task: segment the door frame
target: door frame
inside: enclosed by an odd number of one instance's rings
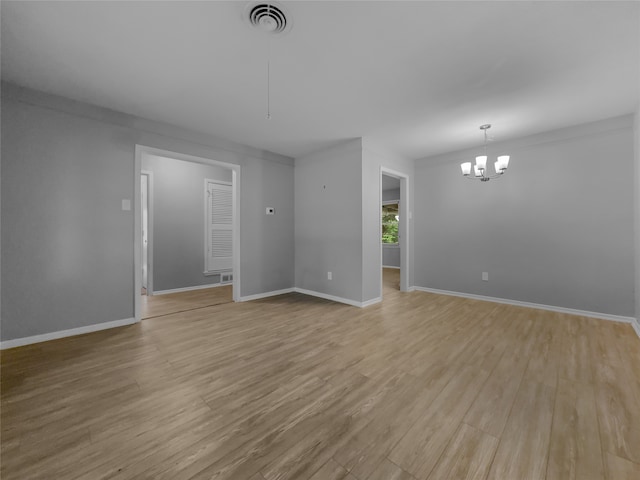
[[[379,199],[380,199],[378,211],[381,212],[382,206],[382,176],[385,175],[400,179],[399,217],[400,215],[399,228],[400,268],[400,291],[405,292],[410,291],[409,274],[409,265],[410,257],[409,253],[410,243],[409,233],[410,233],[409,223],[411,219],[411,211],[409,189],[409,175],[404,173],[381,165],[379,179]],[[378,238],[380,246],[380,253],[379,257],[380,267],[380,295],[383,296],[383,257],[382,230],[382,222],[379,220],[379,233]]]
[[[145,176],[147,177],[147,254],[147,295],[153,295],[153,172],[148,170],[141,170],[140,177]],[[142,211],[142,205],[140,211]],[[140,225],[141,230],[142,225]],[[140,243],[142,242],[142,237]]]
[[[233,276],[232,289],[234,302],[240,301],[241,283],[240,260],[240,200],[241,166],[216,160],[148,146],[136,144],[135,148],[134,171],[134,240],[133,245],[134,267],[134,293],[138,292],[134,297],[134,320],[139,323],[141,319],[141,247],[141,186],[140,177],[142,173],[142,156],[151,155],[160,156],[178,160],[226,168],[232,170],[233,220]]]

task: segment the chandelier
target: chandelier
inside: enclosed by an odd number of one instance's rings
[[[508,166],[510,157],[507,155],[498,156],[497,160],[494,164],[495,171],[495,175],[489,175],[486,168],[487,158],[486,152],[487,142],[487,130],[492,127],[490,124],[486,124],[479,127],[484,133],[484,155],[478,156],[476,158],[476,163],[474,166],[474,176],[471,175],[471,162],[466,162],[461,164],[462,175],[463,174],[465,178],[479,180],[483,182],[487,182],[491,179],[496,178],[504,174]]]

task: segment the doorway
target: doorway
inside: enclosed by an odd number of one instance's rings
[[[239,300],[240,292],[239,190],[240,166],[205,158],[137,145],[134,171],[138,180],[135,185],[134,293],[134,313],[136,321],[153,316],[157,316]],[[224,214],[231,224],[227,234],[229,245],[225,247],[225,252],[231,252],[231,259],[224,272],[212,271],[207,262],[207,198],[206,180],[211,172],[223,176],[229,187]],[[201,176],[196,187],[184,181],[194,182],[194,176]],[[193,248],[198,243],[202,244],[201,249]]]
[[[379,231],[380,245],[380,276],[381,294],[384,298],[385,291],[398,291],[405,292],[410,290],[409,271],[409,250],[411,209],[409,203],[409,178],[408,174],[380,166],[380,227]]]
[[[399,240],[400,212],[400,179],[383,173],[382,174],[381,184],[382,188],[381,195],[382,200],[381,207],[381,227],[383,286],[383,293],[388,293],[395,290],[400,291],[401,247]]]
[[[141,196],[141,246],[140,244],[141,252],[141,295],[146,295],[153,291],[149,283],[152,277],[149,272],[150,268],[149,259],[150,258],[149,251],[150,245],[149,236],[151,231],[150,226],[150,213],[151,207],[150,203],[151,181],[152,172],[143,170],[140,176]]]

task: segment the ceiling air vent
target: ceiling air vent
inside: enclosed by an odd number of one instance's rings
[[[248,6],[248,17],[249,21],[254,27],[258,28],[267,33],[276,34],[284,33],[289,28],[289,22],[282,7],[274,3],[268,2],[262,2],[260,3],[253,3]]]

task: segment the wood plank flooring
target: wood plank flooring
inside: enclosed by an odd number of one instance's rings
[[[146,319],[170,314],[183,312],[199,308],[223,304],[232,302],[232,285],[225,285],[210,288],[152,296],[142,295],[141,310],[141,318]]]
[[[397,271],[386,270],[384,303],[360,309],[294,293],[257,301],[206,306],[193,301],[194,308],[151,318],[135,325],[3,351],[1,355],[1,478],[6,479],[182,479],[295,480],[583,479],[640,479],[640,341],[629,325],[524,308],[418,292],[399,293]]]

